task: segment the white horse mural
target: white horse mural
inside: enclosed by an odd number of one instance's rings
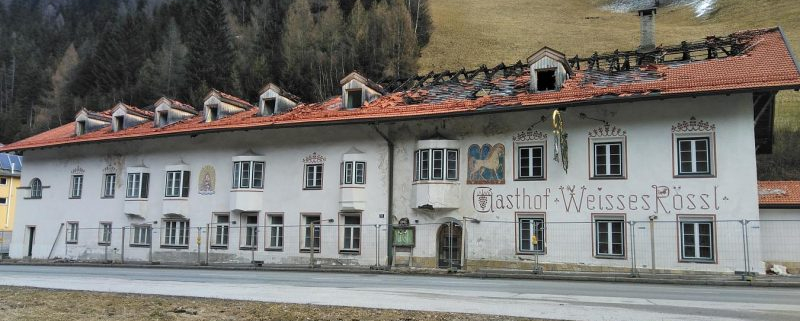
[[[485,144],[481,146],[474,144],[469,147],[468,154],[468,173],[467,184],[505,184],[504,177],[505,149],[503,144],[499,143],[493,146],[489,144]]]

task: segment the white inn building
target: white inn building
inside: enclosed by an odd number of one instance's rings
[[[800,254],[763,257],[765,242],[780,247],[769,228],[760,222],[755,154],[771,152],[776,92],[800,88],[800,69],[780,28],[745,31],[672,46],[651,47],[645,42],[638,50],[571,58],[545,47],[523,62],[467,71],[441,73],[376,83],[355,72],[341,80],[342,94],[321,102],[305,102],[274,84],[266,85],[256,103],[213,90],[197,108],[166,97],[143,109],[121,103],[106,111],[81,110],[72,123],[5,146],[0,151],[24,154],[26,161],[10,253],[12,258],[222,263],[308,264],[312,253],[316,264],[405,266],[454,269],[531,268],[536,260],[546,269],[624,271],[655,268],[667,271],[764,272],[769,264],[800,262]]]

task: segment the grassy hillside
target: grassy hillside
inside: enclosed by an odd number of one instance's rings
[[[564,52],[568,56],[588,56],[593,52],[633,49],[638,45],[639,23],[636,13],[614,13],[599,8],[609,0],[507,0],[497,1],[475,0],[431,0],[431,10],[435,29],[429,45],[423,50],[420,62],[420,71],[468,68],[484,64],[492,66],[500,62],[515,62],[523,59],[545,45]],[[696,18],[691,8],[681,7],[660,8],[656,20],[656,43],[677,44],[684,40],[697,40],[709,35],[725,35],[738,30],[778,26],[782,26],[796,54],[800,52],[800,8],[795,0],[720,0],[716,11],[706,18]],[[759,175],[761,179],[800,179],[800,109],[800,92],[784,92],[779,95],[776,122],[776,142],[774,155],[759,156]]]

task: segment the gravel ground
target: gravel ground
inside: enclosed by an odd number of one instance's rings
[[[161,296],[38,289],[33,288],[0,286],[0,320],[186,320],[400,320],[404,321],[429,320],[540,320],[485,315],[374,309],[296,304],[287,304]]]

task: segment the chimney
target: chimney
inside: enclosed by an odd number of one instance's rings
[[[640,28],[641,32],[640,39],[640,45],[637,51],[641,53],[646,53],[652,51],[655,47],[655,23],[656,7],[651,7],[653,8],[642,9],[638,11],[640,19]],[[659,4],[656,2],[656,6]]]

